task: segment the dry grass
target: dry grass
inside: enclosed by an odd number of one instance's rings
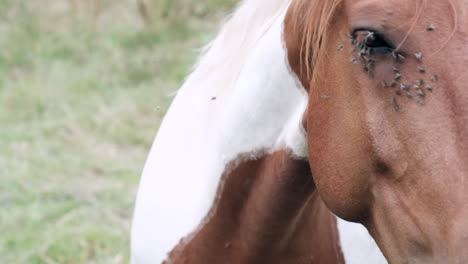
[[[47,0],[39,1],[17,0],[1,0],[0,19],[0,204],[0,263],[30,264],[37,263],[128,263],[128,238],[133,202],[141,169],[162,115],[172,99],[172,95],[182,82],[196,56],[195,47],[199,47],[213,37],[213,33],[224,15],[233,5],[236,0],[212,0],[202,1],[180,0]]]

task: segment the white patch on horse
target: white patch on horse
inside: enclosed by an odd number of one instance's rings
[[[340,241],[340,245],[346,264],[358,264],[362,263],[379,264],[386,264],[388,263],[375,242],[368,232],[366,228],[360,224],[353,223],[337,218],[337,222]]]

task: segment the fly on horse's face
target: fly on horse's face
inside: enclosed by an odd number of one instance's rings
[[[375,239],[390,263],[468,263],[468,109],[468,25],[467,6],[463,0],[364,0],[320,1],[296,0],[290,9],[285,24],[285,38],[291,66],[309,93],[309,107],[305,117],[309,142],[309,157],[314,179],[321,197],[332,211],[342,218],[364,224]],[[321,14],[317,11],[317,5],[322,5]],[[322,93],[330,96],[326,101],[322,97]]]

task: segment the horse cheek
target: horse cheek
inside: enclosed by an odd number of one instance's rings
[[[340,105],[347,100],[340,100],[341,93],[337,92],[331,95],[330,99],[325,102],[311,98],[308,116],[308,127],[309,159],[314,180],[321,197],[330,210],[338,216],[346,220],[356,222],[363,222],[368,215],[371,200],[369,188],[372,171],[370,155],[372,148],[361,113],[359,104],[350,103],[344,107]]]

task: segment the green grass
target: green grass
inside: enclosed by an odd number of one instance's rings
[[[24,264],[81,263],[129,263],[129,229],[135,195],[141,170],[162,116],[197,56],[197,49],[213,37],[225,14],[234,6],[235,0],[147,0],[145,12],[131,0],[47,0],[41,1],[19,0],[0,0],[0,124],[0,263]]]

